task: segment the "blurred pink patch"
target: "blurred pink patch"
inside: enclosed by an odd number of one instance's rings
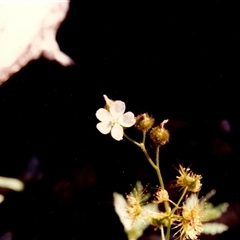
[[[229,121],[225,119],[220,122],[220,126],[224,132],[225,131],[227,133],[229,133],[231,130],[231,126]]]
[[[43,56],[50,60],[55,60],[65,67],[73,63],[72,59],[62,52],[61,51],[55,39],[57,31],[61,23],[65,18],[69,8],[69,0],[49,1],[44,0],[38,1],[8,1],[4,0],[0,2],[0,85],[4,82],[8,80],[11,75],[18,71],[30,61]]]

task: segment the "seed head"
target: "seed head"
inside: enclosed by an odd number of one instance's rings
[[[136,119],[135,128],[143,132],[145,132],[149,131],[152,127],[154,123],[155,119],[149,116],[148,113],[143,113],[145,114],[141,114],[136,117]]]
[[[150,137],[153,142],[158,146],[165,145],[169,140],[169,135],[170,137],[168,130],[167,131],[164,127],[164,124],[168,122],[168,120],[164,120],[159,126],[152,128],[152,130],[150,132]]]

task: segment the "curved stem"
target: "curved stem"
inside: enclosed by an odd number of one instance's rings
[[[178,202],[177,204],[178,208],[183,198],[187,192],[188,188],[186,187],[183,192],[183,193]],[[176,211],[177,207],[176,207],[172,210],[172,214]],[[175,208],[176,208],[176,209],[175,210]]]
[[[134,140],[124,133],[124,137],[125,137],[130,141],[136,145],[141,148],[141,149],[144,153],[147,159],[151,165],[156,171],[157,167],[152,160],[147,151],[145,147],[144,141],[143,143],[139,143]],[[143,134],[143,139],[145,142],[145,137]]]
[[[175,206],[176,206],[178,205],[171,200],[169,199],[167,200]]]
[[[140,147],[140,143],[137,142],[124,133],[124,137],[128,139],[129,141],[133,143],[139,147]]]
[[[160,185],[161,188],[164,189],[164,184],[161,173],[160,168],[159,160],[159,156],[160,146],[157,146],[156,151],[156,164],[153,162],[146,149],[145,144],[146,136],[146,132],[143,132],[143,138],[142,143],[139,143],[129,137],[124,133],[124,137],[125,137],[130,141],[136,145],[141,148],[151,166],[156,170]],[[167,230],[166,239],[165,237],[162,239],[166,240],[169,240],[170,238],[171,217],[171,215],[175,212],[171,212],[169,219],[169,222]],[[168,214],[170,211],[169,205],[168,201],[164,201],[164,204],[165,210]],[[164,236],[164,233],[162,228],[161,231],[162,236]]]
[[[141,149],[144,153],[147,159],[153,168],[157,171],[157,167],[154,162],[153,162],[146,149],[144,143],[140,143],[139,145]]]

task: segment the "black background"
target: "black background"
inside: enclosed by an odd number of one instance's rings
[[[138,114],[147,112],[154,116],[157,124],[166,118],[170,119],[166,126],[171,134],[170,143],[161,149],[161,164],[164,178],[168,184],[177,174],[175,167],[180,163],[203,175],[203,187],[200,197],[212,189],[217,189],[217,195],[211,200],[216,204],[225,201],[239,203],[238,169],[239,153],[239,121],[238,111],[239,95],[238,91],[239,71],[239,15],[236,1],[194,1],[190,2],[176,1],[82,1],[72,0],[67,18],[58,30],[57,39],[61,49],[75,61],[75,66],[65,68],[56,63],[41,59],[30,63],[1,86],[0,93],[1,128],[0,133],[0,175],[4,176],[24,178],[28,164],[35,157],[38,161],[35,167],[42,177],[38,179],[34,177],[26,183],[26,189],[21,193],[5,192],[6,199],[0,206],[0,233],[11,231],[15,239],[62,239],[66,240],[87,239],[126,239],[112,205],[112,192],[116,191],[125,194],[137,180],[141,179],[144,184],[157,185],[157,180],[154,172],[148,165],[139,149],[126,140],[119,142],[101,134],[96,128],[97,120],[94,113],[104,105],[103,94],[114,100],[121,100],[125,102],[128,110]],[[226,119],[232,128],[230,132],[225,132],[220,123]],[[231,232],[218,236],[218,239],[229,239]],[[127,132],[135,138],[141,137],[133,130]],[[237,231],[233,228],[233,237]]]

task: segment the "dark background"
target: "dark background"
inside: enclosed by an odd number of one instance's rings
[[[6,199],[0,206],[0,235],[10,231],[16,239],[51,239],[66,240],[89,239],[126,239],[112,204],[112,194],[115,190],[125,195],[139,178],[144,184],[157,185],[157,181],[154,171],[149,167],[140,150],[126,140],[119,142],[101,134],[96,128],[97,120],[94,113],[104,105],[103,94],[114,100],[121,100],[126,103],[127,109],[137,114],[147,112],[154,116],[157,124],[166,118],[170,119],[166,126],[171,134],[170,143],[161,149],[161,164],[164,178],[168,184],[177,174],[175,167],[180,163],[191,167],[193,171],[203,176],[203,187],[200,197],[215,188],[217,193],[212,200],[215,204],[227,201],[237,206],[240,199],[238,182],[239,170],[239,118],[238,113],[239,93],[238,89],[239,71],[239,14],[236,5],[237,1],[195,1],[191,2],[173,1],[82,1],[72,0],[67,18],[59,29],[57,37],[61,50],[70,56],[76,63],[73,67],[64,68],[56,63],[41,59],[30,63],[0,87],[1,128],[0,133],[0,175],[20,178],[26,182],[26,189],[20,193],[2,190]],[[229,231],[216,239],[231,239],[238,234],[238,218]],[[221,123],[225,119],[232,129],[228,133]],[[129,129],[129,135],[140,137],[134,130]]]

